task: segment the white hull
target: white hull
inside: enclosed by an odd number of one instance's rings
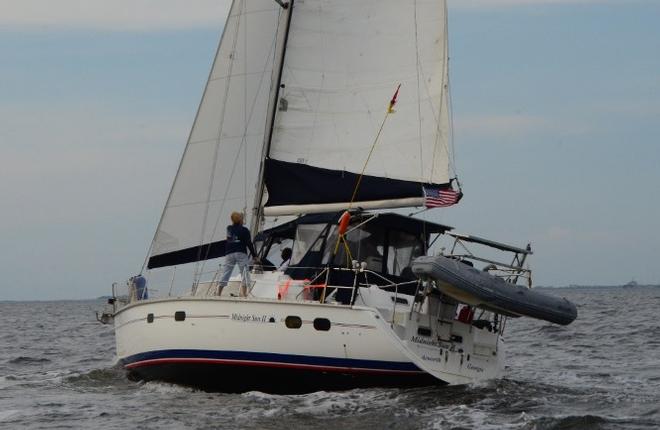
[[[137,301],[117,311],[114,317],[118,359],[135,379],[158,379],[197,386],[206,389],[224,391],[258,390],[272,392],[299,392],[367,386],[400,386],[436,383],[463,384],[499,377],[503,367],[502,342],[496,334],[456,321],[441,321],[428,315],[410,311],[410,306],[399,305],[392,324],[391,310],[362,306],[348,306],[305,301],[283,301],[260,298],[231,298],[207,296],[173,298]],[[375,288],[364,289],[361,300],[375,301],[392,295]],[[287,318],[295,324],[297,317],[302,323],[300,328],[287,328]],[[442,309],[425,306],[436,315]]]

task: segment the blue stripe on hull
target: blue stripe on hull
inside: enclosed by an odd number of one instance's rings
[[[144,352],[127,357],[120,361],[126,367],[136,367],[152,363],[170,361],[200,360],[217,361],[219,365],[224,361],[248,365],[252,362],[264,365],[272,364],[273,366],[284,365],[311,368],[315,367],[343,369],[352,371],[411,372],[423,372],[411,362],[400,362],[313,356],[256,352],[207,350],[181,349],[169,349]]]
[[[298,355],[231,351],[181,350],[146,351],[126,358],[120,361],[128,369],[128,377],[133,380],[155,380],[190,386],[207,391],[237,393],[251,391],[259,391],[276,394],[298,394],[323,390],[327,391],[374,387],[411,387],[444,384],[416,367],[413,363],[334,358]]]

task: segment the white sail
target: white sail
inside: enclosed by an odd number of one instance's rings
[[[282,21],[287,15],[274,0],[234,0],[228,16],[219,47],[185,151],[151,248],[149,267],[157,267],[202,259],[193,257],[194,253],[207,253],[211,250],[201,246],[215,243],[224,238],[226,225],[231,211],[245,211],[249,216],[253,203],[263,149],[266,118],[273,85],[279,71],[277,55],[279,30]]]
[[[249,217],[266,199],[261,198],[263,181],[267,190],[266,214],[277,215],[338,210],[347,206],[349,200],[364,208],[388,208],[423,204],[425,186],[450,187],[450,175],[446,1],[430,0],[294,0],[279,2],[272,0],[234,0],[207,86],[178,172],[152,245],[148,267],[153,268],[223,256],[224,227],[232,210],[243,210]],[[390,114],[371,157],[367,160],[393,94],[397,86],[401,86],[394,114]],[[352,196],[361,172],[359,192]]]
[[[269,158],[271,172],[266,175],[270,206],[341,203],[349,200],[355,184],[354,176],[340,185],[335,178],[361,173],[394,91],[402,84],[394,114],[389,117],[364,173],[372,178],[372,182],[363,184],[359,197],[363,200],[383,201],[423,196],[421,186],[415,187],[390,196],[382,191],[404,183],[431,184],[449,184],[450,176],[446,2],[437,0],[295,0],[286,50],[280,94]],[[380,182],[375,178],[387,178],[390,182]],[[331,188],[335,195],[322,192]],[[337,187],[347,188],[337,193]]]

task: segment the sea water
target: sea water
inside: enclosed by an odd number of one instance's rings
[[[188,429],[436,429],[660,429],[660,288],[637,287],[633,288],[547,289],[550,293],[564,296],[578,305],[579,317],[571,326],[563,327],[528,319],[509,320],[505,333],[508,361],[505,379],[466,386],[407,389],[363,389],[340,392],[319,392],[305,395],[281,396],[252,392],[238,395],[210,393],[158,382],[141,383],[128,381],[122,369],[115,366],[113,329],[96,322],[94,312],[104,307],[102,301],[30,302],[0,302],[0,429]]]

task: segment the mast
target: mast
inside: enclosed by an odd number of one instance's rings
[[[253,215],[250,230],[255,236],[259,229],[261,218],[263,214],[262,206],[263,202],[263,196],[265,189],[265,159],[269,156],[273,134],[278,104],[277,101],[279,97],[284,66],[284,60],[289,37],[289,33],[295,0],[290,0],[287,4],[280,0],[275,0],[282,8],[288,11],[279,61],[277,78],[275,83],[274,94],[270,101],[269,124],[266,125],[267,134],[264,143],[260,165],[257,186],[257,190],[252,211]]]

